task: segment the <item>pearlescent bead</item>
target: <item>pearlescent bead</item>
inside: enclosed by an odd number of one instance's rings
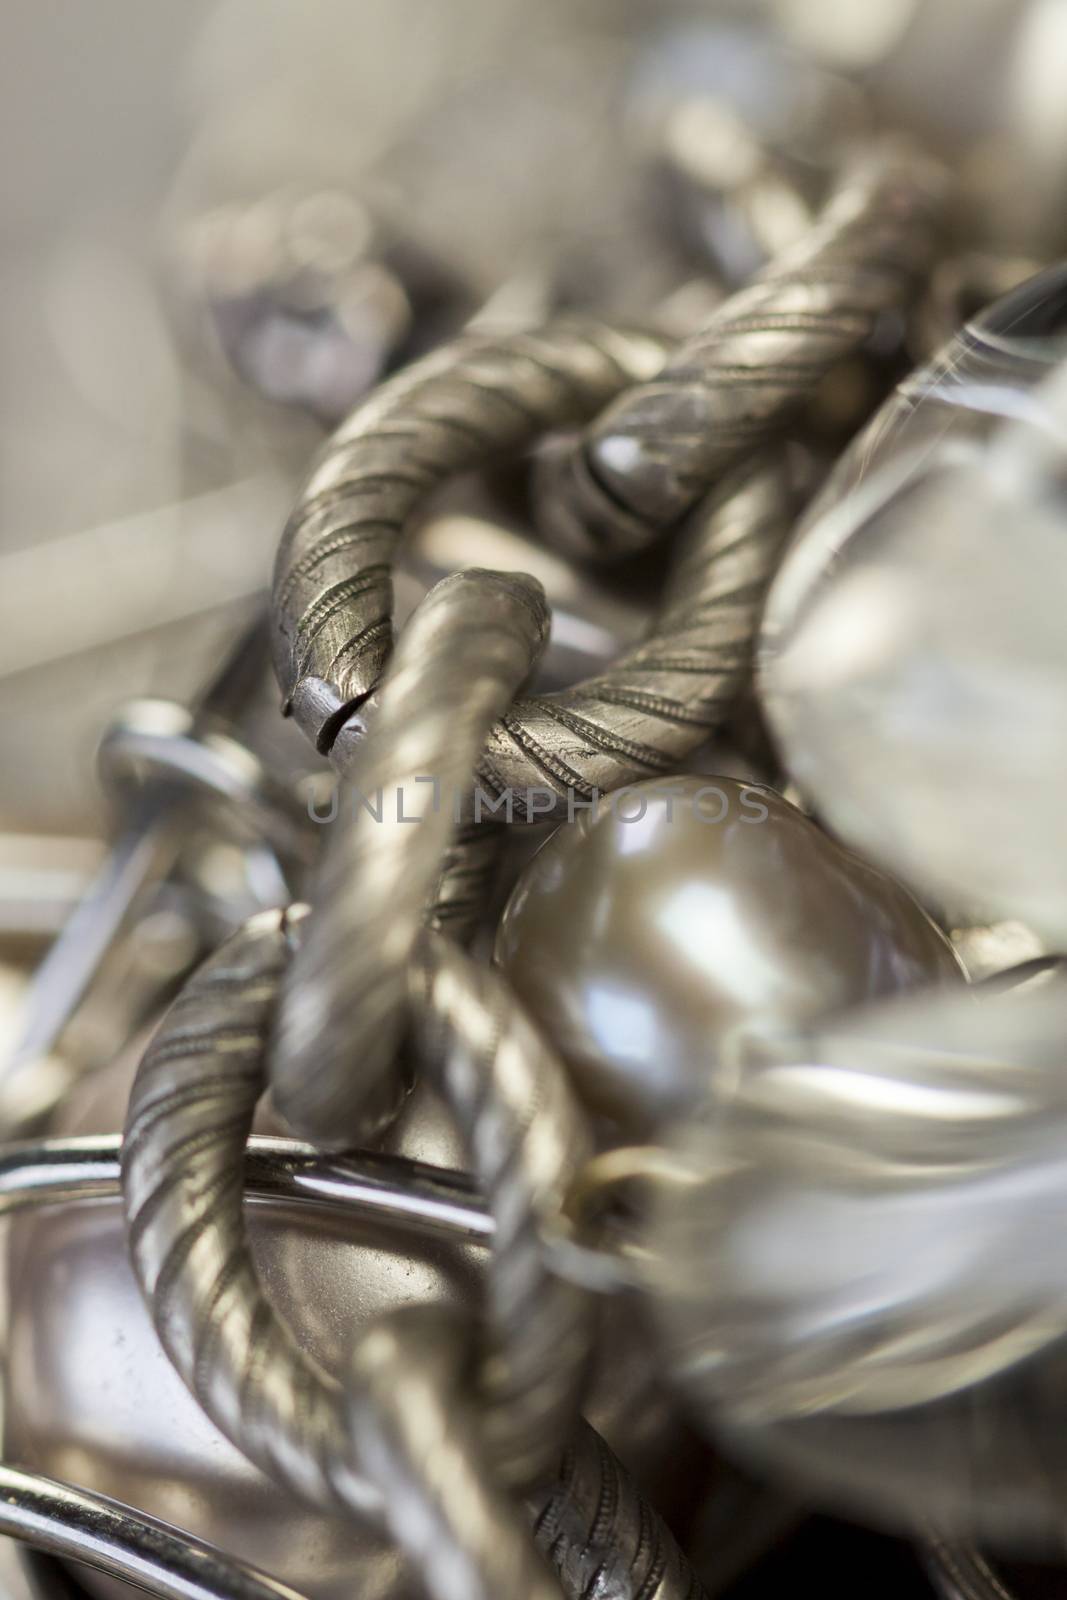
[[[586,811],[554,833],[526,869],[505,908],[495,954],[531,1012],[571,1066],[580,1091],[592,1106],[621,1121],[643,1128],[694,1106],[709,1092],[717,1062],[745,1037],[925,983],[960,980],[960,967],[948,941],[901,885],[835,843],[801,812],[771,790],[724,777],[686,777],[642,783],[605,800],[598,818]]]

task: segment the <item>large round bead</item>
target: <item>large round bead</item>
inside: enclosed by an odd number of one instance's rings
[[[528,1007],[571,1066],[584,1096],[603,1113],[642,1126],[688,1109],[708,1093],[717,1062],[744,1036],[839,1010],[865,1000],[930,982],[959,980],[960,968],[948,941],[902,886],[835,843],[800,811],[769,789],[721,777],[681,777],[637,785],[559,829],[527,867],[506,908],[497,940],[496,956]]]

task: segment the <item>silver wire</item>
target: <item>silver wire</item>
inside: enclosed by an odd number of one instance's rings
[[[215,1548],[116,1501],[40,1476],[0,1465],[0,1534],[15,1538],[42,1552],[78,1562],[152,1592],[160,1600],[302,1600],[298,1592]]]

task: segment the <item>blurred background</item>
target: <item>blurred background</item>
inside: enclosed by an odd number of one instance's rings
[[[1067,109],[1057,65],[1064,59],[1064,8],[1059,0],[186,0],[147,9],[134,0],[9,0],[1,68],[5,163],[0,326],[3,342],[0,487],[0,823],[4,829],[93,836],[104,824],[98,787],[91,781],[94,740],[116,702],[132,691],[189,695],[263,582],[300,465],[319,437],[320,419],[339,414],[383,370],[493,301],[507,313],[535,319],[541,312],[574,300],[645,315],[689,279],[744,276],[764,249],[803,223],[834,143],[876,118],[920,131],[951,153],[967,184],[983,197],[981,229],[1014,255],[1044,258],[1056,241]],[[736,187],[768,151],[789,149],[788,184],[773,159],[748,214],[729,216],[708,197]]]

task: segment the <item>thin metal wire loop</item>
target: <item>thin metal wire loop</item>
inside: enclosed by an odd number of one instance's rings
[[[297,1591],[219,1550],[117,1501],[12,1467],[0,1466],[0,1535],[18,1539],[36,1550],[81,1563],[154,1594],[160,1600],[302,1600]]]

